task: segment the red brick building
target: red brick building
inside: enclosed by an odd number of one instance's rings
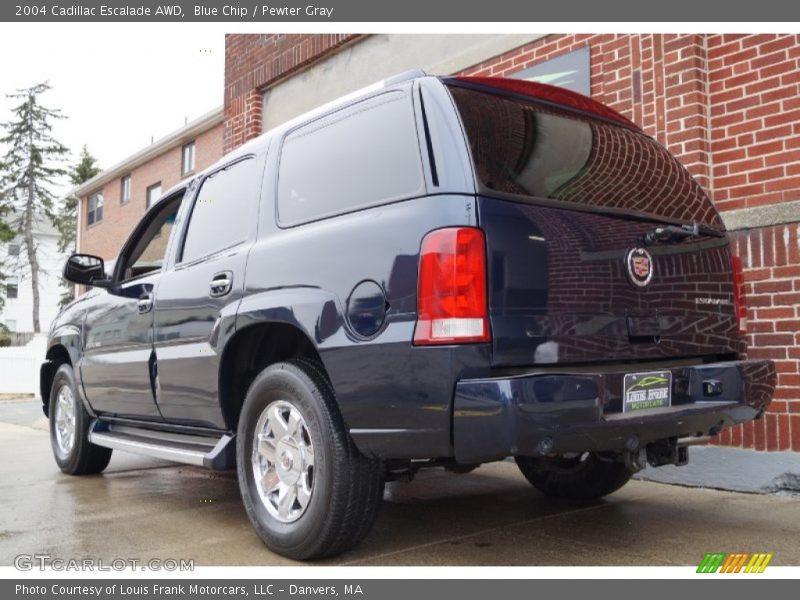
[[[77,244],[80,251],[100,256],[106,260],[115,258],[123,242],[145,212],[150,202],[186,177],[211,165],[222,157],[223,112],[221,107],[202,116],[99,174],[73,191],[80,199]]]
[[[263,35],[235,34],[226,36],[225,96],[223,145],[226,152],[257,136],[275,124],[344,93],[410,68],[421,67],[434,74],[517,76],[579,50],[586,56],[586,92],[636,122],[680,159],[706,189],[721,213],[744,265],[748,299],[750,356],[774,359],[779,373],[777,396],[765,418],[724,433],[719,443],[761,450],[800,450],[800,119],[800,35],[636,34],[493,36],[455,35]],[[572,70],[551,75],[571,79]]]

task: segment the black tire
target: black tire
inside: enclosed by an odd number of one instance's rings
[[[291,360],[269,366],[256,377],[249,389],[242,407],[237,434],[237,469],[240,488],[247,515],[265,545],[274,552],[298,560],[315,559],[337,555],[357,545],[368,533],[374,521],[383,496],[384,474],[382,461],[361,455],[349,436],[335,400],[334,391],[320,366],[309,361]],[[253,452],[255,430],[261,416],[273,402],[289,403],[304,419],[305,432],[313,445],[313,488],[303,512],[293,522],[285,522],[270,512],[256,485]]]
[[[94,474],[102,472],[110,461],[112,450],[98,446],[89,442],[88,435],[91,419],[79,397],[73,369],[69,364],[62,364],[57,370],[52,383],[48,408],[50,437],[54,458],[61,471],[67,474],[74,475]],[[59,403],[59,395],[64,389],[64,402],[71,406],[74,414],[74,439],[68,446],[58,441],[64,439],[64,435],[58,432],[59,413],[63,411]]]
[[[601,457],[594,453],[588,453],[580,457],[570,458],[541,458],[520,456],[515,459],[520,470],[527,480],[538,490],[549,497],[579,501],[590,501],[610,494],[621,488],[630,480],[632,473],[623,463],[610,457]]]

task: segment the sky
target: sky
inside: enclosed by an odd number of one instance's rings
[[[123,24],[0,24],[0,124],[11,120],[14,103],[4,95],[47,80],[53,88],[40,98],[46,107],[60,109],[67,118],[54,124],[53,136],[72,150],[74,162],[84,144],[102,168],[110,167],[132,154],[203,114],[222,105],[224,77],[224,29],[218,26],[157,24],[132,26]],[[64,183],[62,191],[67,192],[70,186]]]

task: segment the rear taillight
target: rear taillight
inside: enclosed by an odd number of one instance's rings
[[[482,229],[468,227],[438,229],[428,234],[423,239],[420,256],[418,288],[418,317],[414,337],[414,345],[429,345],[486,342],[491,340],[487,310],[487,281],[485,239]]]
[[[739,256],[733,255],[732,258],[733,283],[734,291],[734,307],[739,333],[743,336],[747,331],[747,310],[745,294],[743,270],[741,260]]]

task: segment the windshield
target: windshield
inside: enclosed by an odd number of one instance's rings
[[[686,223],[694,221],[722,229],[721,219],[707,195],[681,164],[661,145],[644,135],[626,128],[545,107],[532,101],[450,85],[450,90],[460,114],[470,146],[478,180],[486,190],[516,195],[522,200],[534,202],[537,198],[643,214]]]

